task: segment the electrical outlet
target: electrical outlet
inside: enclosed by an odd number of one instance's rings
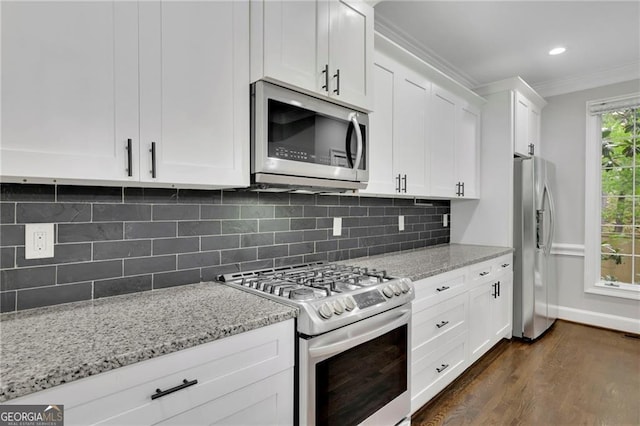
[[[54,257],[54,224],[25,224],[25,259],[32,259],[49,258]]]
[[[333,221],[333,236],[339,236],[341,235],[342,227],[342,218],[338,217],[335,217]]]
[[[443,214],[443,227],[445,227],[445,228],[449,226],[449,219],[448,214]]]
[[[405,227],[404,216],[400,215],[398,221],[399,231],[404,231]]]

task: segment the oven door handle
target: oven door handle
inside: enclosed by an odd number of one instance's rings
[[[399,310],[395,310],[372,317],[366,319],[357,324],[361,327],[348,333],[347,337],[335,337],[326,344],[319,346],[310,347],[308,350],[309,356],[314,359],[323,358],[339,353],[391,331],[409,322],[411,315],[411,309],[403,309]],[[329,337],[330,332],[324,336]],[[344,330],[340,329],[338,331],[342,332]]]

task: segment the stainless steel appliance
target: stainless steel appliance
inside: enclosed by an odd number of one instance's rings
[[[234,273],[221,276],[220,280],[232,286],[298,307],[300,311],[296,324],[298,342],[297,367],[297,425],[387,425],[406,424],[410,411],[410,323],[411,313],[410,302],[414,297],[413,285],[409,279],[390,278],[385,272],[352,266],[322,263],[321,262],[277,269]]]
[[[554,260],[550,253],[555,230],[555,212],[551,188],[556,177],[553,164],[539,157],[514,159],[514,275],[513,336],[527,339],[536,339],[552,325],[557,317],[558,291]]]
[[[251,85],[251,172],[252,186],[261,189],[286,190],[294,188],[312,190],[341,191],[365,188],[368,180],[368,117],[366,113],[357,111],[263,81],[259,81]]]

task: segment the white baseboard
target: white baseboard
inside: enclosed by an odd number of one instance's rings
[[[640,320],[632,318],[625,317],[607,314],[560,306],[558,306],[558,318],[574,322],[631,333],[640,334]]]

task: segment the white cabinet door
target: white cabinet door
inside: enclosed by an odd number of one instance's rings
[[[369,115],[369,142],[368,146],[369,164],[369,181],[366,189],[360,192],[379,194],[395,194],[397,186],[393,169],[394,119],[394,84],[396,76],[394,71],[386,67],[382,61],[377,61],[374,65],[374,112]]]
[[[330,2],[329,27],[329,70],[331,78],[329,95],[350,104],[370,109],[371,87],[371,67],[373,51],[373,28],[374,20],[372,7],[363,2],[350,0],[336,0]],[[320,0],[318,4],[325,3]]]
[[[458,110],[458,121],[456,127],[455,156],[456,176],[456,182],[462,183],[462,198],[479,198],[479,155],[480,133],[480,110],[470,105],[461,104]]]
[[[428,135],[428,109],[431,84],[410,74],[405,74],[397,80],[393,117],[394,133],[393,156],[393,167],[395,176],[400,175],[401,194],[423,196],[427,194],[427,178],[426,169],[428,164],[426,147]]]
[[[1,2],[2,56],[2,74],[1,173],[4,178],[32,177],[34,181],[50,182],[54,179],[110,180],[121,181],[137,179],[139,169],[135,164],[129,177],[127,169],[127,140],[131,139],[132,150],[137,153],[138,128],[137,7],[136,3],[106,1],[100,2]]]
[[[290,84],[314,92],[322,88],[324,77],[323,71],[328,64],[328,6],[325,2],[305,1],[261,1],[252,3],[252,18],[255,22],[254,29],[262,27],[261,40],[256,40],[253,50],[260,50],[260,44],[264,50],[262,58],[254,57],[255,62],[263,62],[263,70],[257,72],[278,81]],[[320,23],[317,7],[324,7],[325,18]],[[263,22],[260,16],[254,16],[263,7]],[[320,40],[324,40],[323,45],[319,46]],[[319,54],[319,47],[324,53]],[[252,63],[252,68],[259,65]],[[324,89],[325,95],[329,92]]]
[[[531,105],[527,98],[518,92],[515,92],[514,130],[515,131],[514,138],[514,154],[525,156],[529,156],[530,133],[529,129],[530,111]]]
[[[431,98],[431,113],[432,117],[431,136],[429,145],[430,165],[430,196],[452,197],[457,196],[457,186],[455,160],[456,112],[457,108],[456,103],[457,99],[450,93],[434,85]]]
[[[494,333],[493,332],[493,322],[492,313],[494,305],[494,281],[487,281],[473,288],[469,291],[469,362],[473,363],[489,349],[493,344]]]
[[[494,321],[493,326],[494,342],[498,342],[501,338],[511,338],[512,334],[512,298],[513,276],[512,272],[509,272],[497,278],[499,282],[498,287],[498,292],[497,296],[494,300],[494,309],[493,314]]]
[[[529,140],[533,147],[533,155],[541,156],[540,147],[540,137],[541,115],[541,111],[534,104],[530,104],[528,126],[529,136]]]
[[[141,180],[184,185],[248,186],[249,128],[249,6],[247,2],[168,2],[140,2],[140,97],[141,101],[140,144]],[[155,165],[151,153],[155,142]]]

